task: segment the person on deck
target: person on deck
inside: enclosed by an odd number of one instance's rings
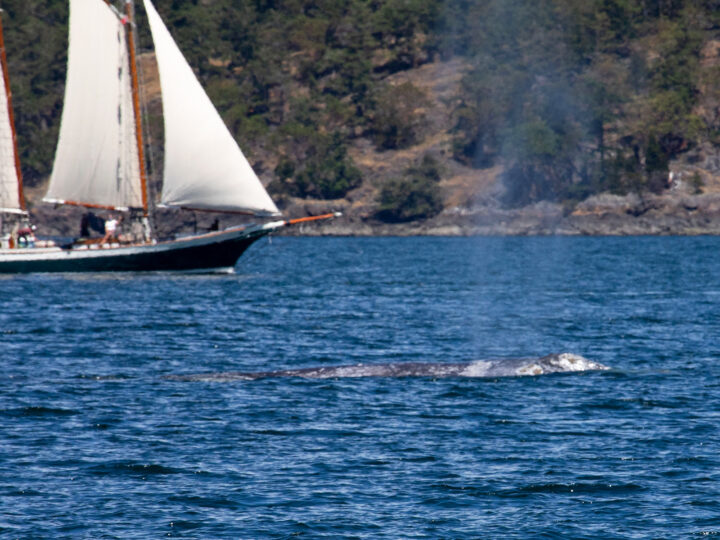
[[[36,230],[36,226],[26,223],[17,230],[17,246],[22,247],[30,248],[35,247],[36,238],[34,232]]]
[[[107,243],[111,241],[118,242],[117,232],[122,216],[116,219],[113,215],[107,220],[105,222],[105,234],[101,242],[103,244]]]
[[[86,213],[81,216],[80,235],[81,238],[88,238],[90,235],[90,213]]]

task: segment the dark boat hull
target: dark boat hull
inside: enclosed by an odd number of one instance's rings
[[[232,269],[240,257],[250,245],[276,228],[273,224],[232,229],[152,244],[125,246],[76,246],[70,249],[52,248],[37,248],[0,250],[0,273],[128,272],[157,271],[216,271],[220,269]]]

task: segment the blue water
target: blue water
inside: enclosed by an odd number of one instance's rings
[[[720,238],[312,238],[277,238],[253,246],[231,276],[145,275],[15,276],[0,278],[0,537],[5,538],[515,538],[674,538],[720,534]],[[488,358],[538,356],[567,350],[612,367],[611,371],[507,378],[355,378],[320,380],[289,378],[224,382],[185,382],[164,378],[169,375],[232,371],[256,371],[358,363],[465,362]]]

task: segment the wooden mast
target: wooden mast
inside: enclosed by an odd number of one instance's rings
[[[2,23],[2,19],[0,16],[0,62],[2,65],[2,73],[6,91],[9,120],[11,130],[16,172],[17,176],[19,204],[20,208],[23,212],[27,212],[23,189],[22,175],[20,167],[20,163],[15,126],[14,113],[12,105],[12,98],[4,39]]]
[[[149,213],[148,191],[146,165],[144,153],[144,149],[142,123],[136,57],[134,29],[134,12],[132,0],[125,0],[126,4],[126,14],[127,20],[125,24],[127,28],[130,70],[131,75],[133,106],[135,121],[135,126],[139,164],[142,196],[143,214],[147,220]]]

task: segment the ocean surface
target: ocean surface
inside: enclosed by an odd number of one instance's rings
[[[278,238],[256,244],[238,263],[235,275],[138,274],[9,276],[0,278],[0,538],[413,538],[686,538],[720,535],[720,238]],[[611,369],[530,376],[364,376],[363,366],[493,362],[567,352],[577,354]],[[353,376],[318,378],[283,376],[253,380],[176,378],[184,375],[287,370],[354,365]]]

